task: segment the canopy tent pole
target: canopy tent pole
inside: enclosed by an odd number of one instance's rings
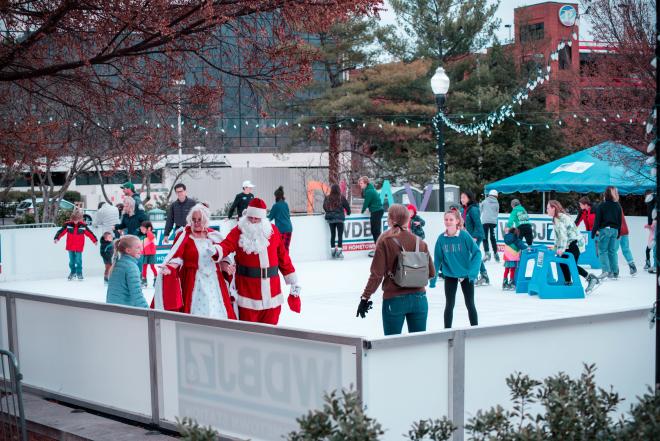
[[[546,194],[544,190],[542,193],[542,203],[541,212],[543,213],[545,209],[546,204],[545,199]]]

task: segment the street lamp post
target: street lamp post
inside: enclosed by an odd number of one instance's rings
[[[177,122],[178,144],[178,159],[179,163],[178,167],[180,173],[182,169],[182,128],[181,105],[181,87],[186,85],[184,78],[180,80],[175,80],[174,84],[178,86],[177,114]]]
[[[444,147],[443,126],[441,118],[436,118],[436,135],[437,141],[438,163],[439,196],[438,194],[439,206],[438,208],[440,212],[445,212],[445,190],[444,192],[445,176]],[[450,81],[443,67],[438,67],[431,80],[431,85],[436,101],[438,114],[443,113],[446,96],[450,85]]]

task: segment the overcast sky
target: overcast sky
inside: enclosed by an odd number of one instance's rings
[[[515,8],[534,4],[543,3],[548,0],[501,0],[499,7],[496,13],[496,17],[500,19],[501,23],[500,29],[496,33],[498,38],[503,42],[509,38],[509,30],[503,26],[509,24],[513,25],[513,13]],[[386,11],[381,12],[381,20],[387,24],[395,24],[396,19],[394,14],[391,10],[388,0],[384,0]],[[583,19],[580,28],[580,39],[583,40],[588,39],[588,20]],[[514,31],[511,27],[511,36],[513,37]]]

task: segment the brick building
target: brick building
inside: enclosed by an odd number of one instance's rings
[[[514,9],[514,20],[515,38],[513,44],[513,50],[517,60],[524,69],[532,70],[539,67],[545,67],[549,60],[551,68],[550,81],[546,86],[545,104],[548,110],[556,111],[576,106],[579,95],[581,47],[579,40],[578,11],[578,3],[546,2],[539,4]],[[557,60],[551,60],[550,55],[562,42],[566,43]]]

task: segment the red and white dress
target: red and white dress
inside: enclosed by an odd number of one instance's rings
[[[163,265],[178,264],[178,268],[169,267],[174,270],[170,276],[159,275],[157,280],[153,306],[157,309],[175,310],[186,313],[213,318],[236,319],[230,298],[227,283],[220,267],[220,261],[222,257],[217,251],[215,244],[222,240],[222,236],[215,230],[208,229],[207,238],[196,238],[192,236],[190,226],[178,234],[168,256],[164,260]],[[179,285],[173,284],[171,280],[167,280],[163,284],[163,278],[167,278],[173,275],[178,281]],[[181,299],[177,299],[178,293],[178,286],[180,286]]]

